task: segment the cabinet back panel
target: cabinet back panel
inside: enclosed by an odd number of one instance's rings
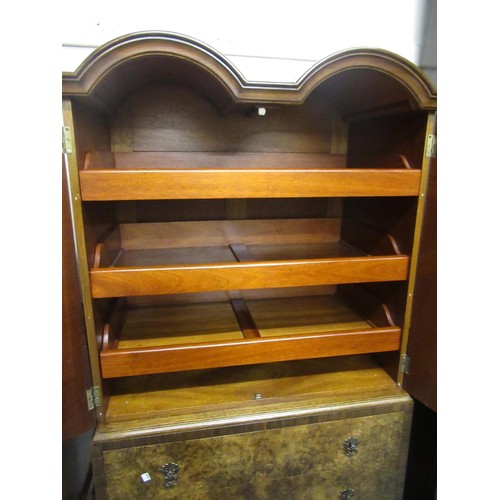
[[[116,202],[119,223],[149,222],[193,221],[200,220],[249,219],[304,218],[309,218],[331,216],[336,216],[340,215],[340,209],[330,209],[331,203],[329,199],[323,198],[314,198],[308,199],[295,198],[291,199],[259,199],[209,200],[153,200]],[[342,200],[338,199],[336,203],[340,207]]]
[[[331,153],[333,111],[330,106],[325,106],[325,101],[317,98],[308,99],[302,106],[275,107],[271,106],[264,117],[254,114],[234,113],[221,116],[210,102],[191,89],[176,85],[165,84],[149,86],[138,91],[123,102],[116,115],[112,128],[112,146],[114,152],[141,151],[269,152],[286,152]]]

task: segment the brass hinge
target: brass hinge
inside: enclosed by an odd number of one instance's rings
[[[73,153],[73,147],[70,127],[66,126],[63,126],[62,133],[62,145],[63,153],[69,154]]]
[[[89,410],[92,410],[97,407],[100,406],[101,402],[101,397],[100,388],[99,386],[96,386],[92,387],[86,391],[88,407]]]
[[[435,134],[430,134],[427,136],[426,147],[426,157],[432,158],[436,158],[437,156],[437,139]]]
[[[407,354],[403,354],[401,357],[400,364],[400,368],[405,374],[409,374],[410,370],[410,367],[411,359]]]

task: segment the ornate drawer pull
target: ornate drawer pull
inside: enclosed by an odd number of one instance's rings
[[[340,494],[340,496],[341,500],[349,500],[354,498],[354,494],[355,494],[354,490],[353,490],[349,488],[345,488]]]
[[[345,455],[350,456],[354,456],[358,451],[358,447],[360,443],[360,440],[355,437],[351,436],[344,441],[343,446],[344,451]]]
[[[178,484],[178,479],[177,474],[180,470],[180,467],[175,463],[168,463],[164,465],[159,469],[164,473],[164,485],[166,488],[170,488]]]

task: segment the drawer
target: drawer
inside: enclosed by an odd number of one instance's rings
[[[401,482],[401,451],[404,447],[406,411],[396,412],[297,425],[291,425],[285,421],[275,421],[267,424],[267,429],[249,432],[236,432],[228,428],[212,432],[212,436],[195,439],[181,439],[177,436],[165,436],[166,442],[141,446],[122,447],[103,451],[102,458],[108,499],[186,499],[193,500],[226,499],[305,499],[310,500],[343,498],[388,499],[399,498]],[[170,474],[164,474],[161,469],[165,464],[177,464]],[[140,478],[146,472],[151,479],[145,482]]]

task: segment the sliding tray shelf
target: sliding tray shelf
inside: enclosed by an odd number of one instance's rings
[[[418,196],[421,172],[410,168],[404,158],[400,160],[401,168],[369,168],[363,169],[345,168],[345,156],[315,153],[310,154],[294,153],[92,153],[88,153],[84,168],[79,172],[82,201],[178,199],[286,198],[388,196]]]
[[[399,349],[401,330],[393,322],[385,306],[371,297],[363,303],[370,303],[371,319],[359,313],[359,294],[355,308],[336,294],[324,296],[280,297],[249,300],[238,294],[238,298],[215,302],[185,303],[156,306],[127,306],[126,299],[119,299],[112,316],[105,328],[105,338],[100,357],[103,377],[108,378],[230,366],[239,366],[257,363],[392,351]]]
[[[372,248],[362,248],[363,242],[359,237],[355,247],[344,241],[339,241],[339,219],[315,219],[236,220],[123,224],[116,228],[103,243],[98,245],[91,274],[92,297],[98,298],[274,288],[369,282],[402,281],[408,279],[409,257],[401,254],[391,237],[363,226],[356,233],[376,237],[379,241],[375,256]]]

